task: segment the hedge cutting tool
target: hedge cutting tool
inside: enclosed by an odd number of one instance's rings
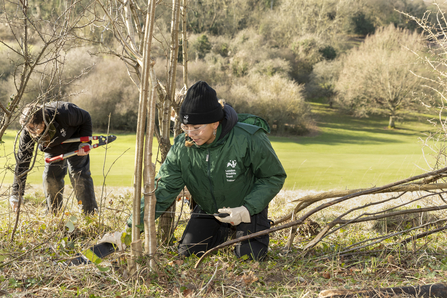
[[[108,144],[116,140],[117,136],[111,135],[106,137],[104,136],[88,136],[77,138],[73,138],[65,140],[62,144],[70,143],[74,143],[78,142],[81,143],[79,149],[68,153],[63,154],[50,158],[46,158],[45,161],[47,163],[51,163],[63,160],[73,156],[77,155],[80,149],[84,149],[84,152],[88,152],[92,149]],[[96,144],[82,144],[93,140],[97,140],[99,142]]]
[[[213,216],[217,216],[223,218],[227,217],[231,214],[227,213],[214,213]]]

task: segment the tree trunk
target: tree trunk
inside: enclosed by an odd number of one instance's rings
[[[170,146],[170,132],[171,112],[172,102],[174,101],[175,93],[177,60],[178,54],[178,37],[179,19],[180,11],[179,0],[173,0],[172,3],[171,32],[171,40],[169,70],[167,88],[166,86],[167,95],[163,103],[161,131],[162,139],[162,146],[164,147],[162,157],[162,162],[164,161],[169,150]],[[159,223],[159,234],[161,242],[169,245],[170,239],[172,239],[174,218],[176,209],[175,201],[160,218]]]
[[[395,116],[391,115],[389,119],[389,123],[388,128],[396,129],[394,128],[396,128],[395,125]]]
[[[182,7],[181,11],[182,15],[182,54],[183,60],[182,58],[183,64],[183,83],[185,88],[188,88],[188,81],[187,68],[188,58],[187,51],[188,45],[187,30],[187,4],[188,0],[182,0]]]
[[[175,202],[160,216],[158,228],[158,232],[161,244],[163,244],[170,245],[172,241],[171,241],[173,234],[173,227],[175,215],[176,208],[176,204]]]
[[[143,56],[143,64],[140,85],[139,107],[136,146],[134,197],[133,204],[132,237],[132,241],[137,245],[131,246],[131,260],[129,260],[129,265],[130,271],[134,271],[136,267],[135,259],[142,253],[141,242],[137,242],[140,238],[140,229],[136,226],[140,224],[140,211],[141,189],[143,169],[143,153],[146,153],[145,164],[146,162],[145,174],[147,174],[145,178],[145,204],[146,204],[144,221],[146,233],[146,251],[150,256],[154,256],[156,248],[152,244],[155,231],[154,223],[149,222],[147,215],[151,213],[150,203],[150,196],[152,195],[153,183],[153,173],[151,164],[147,166],[148,157],[151,158],[152,148],[147,147],[152,144],[152,135],[146,135],[146,150],[144,150],[144,136],[146,128],[146,121],[148,109],[148,100],[151,94],[149,87],[150,72],[152,68],[151,61],[151,46],[154,23],[155,1],[148,0],[148,9],[146,17]],[[151,113],[150,118],[147,124],[149,128],[152,127],[150,121],[154,122],[153,111],[149,110]],[[151,258],[150,266],[153,270],[155,263]]]
[[[145,89],[141,88],[140,92],[145,93],[148,99],[147,104],[144,108],[147,112],[148,117],[146,131],[145,158],[144,163],[145,167],[144,199],[145,204],[144,221],[146,244],[145,250],[150,258],[149,262],[151,270],[155,269],[156,262],[155,258],[156,248],[155,209],[156,199],[154,193],[154,186],[155,169],[152,163],[152,147],[155,123],[155,93],[156,80],[153,68],[154,64],[151,59],[151,49],[155,18],[155,12],[156,4],[155,0],[148,0],[148,10],[146,20],[143,57],[144,65],[142,75],[142,82]]]
[[[156,96],[155,87],[157,83],[155,72],[153,68],[154,63],[151,63],[150,68],[150,91],[147,109],[148,118],[146,132],[145,158],[144,162],[145,164],[144,179],[145,183],[144,188],[145,192],[144,193],[145,206],[144,215],[144,221],[146,244],[146,252],[150,257],[149,263],[151,270],[155,270],[156,260],[155,255],[157,247],[157,236],[155,226],[155,211],[156,207],[155,186],[155,167],[152,162],[152,150],[155,125]],[[154,18],[155,5],[151,13],[151,17]]]

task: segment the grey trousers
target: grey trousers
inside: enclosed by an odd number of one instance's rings
[[[62,161],[50,164],[46,164],[43,174],[43,187],[48,209],[53,213],[57,213],[61,208],[63,203],[64,179],[67,173],[67,167],[69,172],[71,182],[76,195],[77,202],[81,201],[84,214],[92,214],[97,207],[97,204],[94,191],[93,181],[91,177],[89,155],[85,156],[74,156]],[[50,158],[54,156],[45,152],[45,158]]]

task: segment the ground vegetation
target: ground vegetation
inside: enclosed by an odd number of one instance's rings
[[[208,257],[194,270],[198,258],[181,259],[176,255],[175,247],[159,246],[157,253],[159,271],[151,273],[145,265],[148,261],[143,255],[138,261],[139,269],[135,275],[128,274],[126,263],[127,251],[110,256],[98,264],[92,264],[76,267],[68,267],[63,263],[98,240],[100,234],[120,228],[131,212],[131,189],[118,189],[108,188],[103,226],[95,217],[84,218],[73,201],[69,202],[63,215],[49,219],[45,215],[43,194],[37,189],[29,194],[28,203],[24,205],[23,213],[25,220],[18,231],[14,241],[10,242],[11,222],[7,217],[2,217],[0,237],[0,288],[5,297],[18,295],[38,297],[146,297],[205,296],[209,297],[248,296],[277,297],[317,297],[320,292],[330,289],[340,289],[357,290],[439,283],[444,282],[446,269],[445,238],[442,233],[433,234],[401,245],[394,245],[400,239],[407,239],[416,234],[415,230],[402,233],[361,251],[342,252],[344,248],[374,237],[383,238],[385,232],[393,233],[419,225],[421,220],[425,221],[428,216],[401,216],[379,221],[354,224],[341,228],[310,250],[302,250],[324,223],[347,211],[347,205],[337,205],[311,218],[308,225],[301,227],[290,250],[285,250],[289,231],[283,230],[272,233],[270,237],[270,250],[264,262],[253,262],[236,259],[232,251],[233,247],[227,247]],[[291,206],[289,202],[310,193],[295,191],[282,191],[271,204],[270,213],[273,220],[280,218],[286,206]],[[363,206],[380,199],[386,199],[386,195],[375,195],[354,199],[350,207]],[[176,217],[176,237],[180,236],[188,219],[183,216]],[[411,201],[415,196],[407,195],[398,199],[402,202]],[[440,210],[432,219],[446,218]],[[380,212],[382,208],[375,206],[370,212]],[[423,207],[429,199],[415,203]]]

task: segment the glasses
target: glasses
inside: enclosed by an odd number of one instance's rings
[[[181,128],[184,132],[189,134],[194,133],[200,133],[208,124],[201,125],[197,127],[196,125],[194,128],[188,128],[186,125],[182,124],[181,123]]]

